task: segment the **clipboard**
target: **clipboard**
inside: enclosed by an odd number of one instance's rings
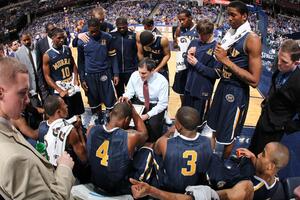
[[[140,116],[141,116],[145,108],[145,106],[144,105],[132,104],[136,111],[139,115]],[[135,127],[133,119],[131,119],[129,126],[131,127]]]

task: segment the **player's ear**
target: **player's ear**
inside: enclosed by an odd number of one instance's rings
[[[176,130],[180,132],[181,128],[182,130],[182,125],[180,123],[176,122],[175,125]]]
[[[0,98],[2,101],[4,94],[4,90],[0,85]]]

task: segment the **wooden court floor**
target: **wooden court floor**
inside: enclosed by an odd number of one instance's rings
[[[176,112],[180,106],[180,100],[179,95],[178,95],[173,91],[171,87],[173,84],[175,72],[176,64],[176,59],[175,61],[176,56],[176,52],[172,50],[171,55],[171,57],[168,63],[169,68],[170,88],[170,93],[168,111],[169,115],[171,119],[174,119]],[[250,87],[250,101],[247,115],[245,123],[246,126],[255,126],[258,119],[260,115],[261,110],[260,103],[261,103],[263,99],[258,90]],[[77,50],[73,48],[72,51],[75,61],[77,61]],[[85,96],[83,92],[82,93],[82,97],[83,95],[85,105],[88,106],[86,97]],[[216,86],[218,82],[216,82],[215,87],[216,89]]]

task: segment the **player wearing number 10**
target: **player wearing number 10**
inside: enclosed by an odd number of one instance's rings
[[[115,105],[110,114],[110,121],[105,125],[99,125],[91,128],[87,139],[87,144],[88,158],[91,166],[92,176],[92,183],[96,186],[109,193],[114,195],[130,193],[129,178],[129,173],[131,170],[131,162],[136,148],[144,144],[148,137],[146,126],[143,121],[133,107],[133,106],[126,102],[122,102]],[[131,118],[133,118],[136,130],[123,130],[128,128]]]
[[[68,89],[64,89],[57,85],[57,82],[72,83],[72,85],[79,85],[77,67],[72,56],[70,48],[64,45],[63,44],[65,38],[64,34],[65,34],[64,30],[58,28],[54,28],[51,33],[52,33],[52,37],[53,47],[46,51],[43,57],[43,70],[45,78],[47,83],[51,89],[50,93],[53,94],[55,93],[60,95],[68,106],[69,113],[69,117],[82,114],[84,112],[84,108],[82,100],[81,93],[79,92],[74,93],[70,97],[69,94],[70,93]]]
[[[211,146],[209,139],[200,135],[196,130],[196,129],[200,122],[199,114],[196,109],[190,107],[184,106],[177,111],[175,121],[175,132],[173,138],[169,138],[165,135],[158,140],[154,148],[156,154],[161,155],[163,159],[161,169],[159,174],[160,182],[160,186],[164,189],[174,192],[184,193],[187,186],[192,185],[204,184],[201,179],[208,169],[212,154]]]

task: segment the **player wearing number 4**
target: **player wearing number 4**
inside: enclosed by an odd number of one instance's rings
[[[200,122],[199,113],[193,108],[183,106],[177,112],[175,120],[175,132],[173,138],[168,138],[167,134],[159,138],[154,148],[156,154],[161,155],[163,159],[162,163],[162,167],[160,167],[159,180],[161,187],[169,191],[175,192],[184,193],[186,187],[190,185],[204,184],[201,180],[202,175],[204,175],[208,169],[212,154],[210,140],[196,132],[196,129]]]
[[[59,94],[63,99],[68,106],[69,112],[69,117],[82,114],[84,112],[84,108],[82,99],[80,91],[78,86],[79,86],[77,67],[72,56],[70,48],[64,45],[63,44],[65,36],[64,37],[65,31],[59,28],[54,28],[52,32],[52,38],[53,46],[44,54],[43,59],[43,72],[47,83],[51,89],[50,94]]]
[[[128,100],[125,102],[121,102],[115,105],[110,114],[110,121],[105,125],[100,125],[92,127],[88,133],[87,144],[88,158],[91,166],[92,176],[92,183],[96,186],[109,193],[114,195],[130,193],[129,180],[129,173],[131,170],[131,164],[134,152],[135,152],[136,148],[144,144],[148,137],[147,130],[143,121]],[[128,128],[131,118],[133,118],[136,130],[123,130]]]

